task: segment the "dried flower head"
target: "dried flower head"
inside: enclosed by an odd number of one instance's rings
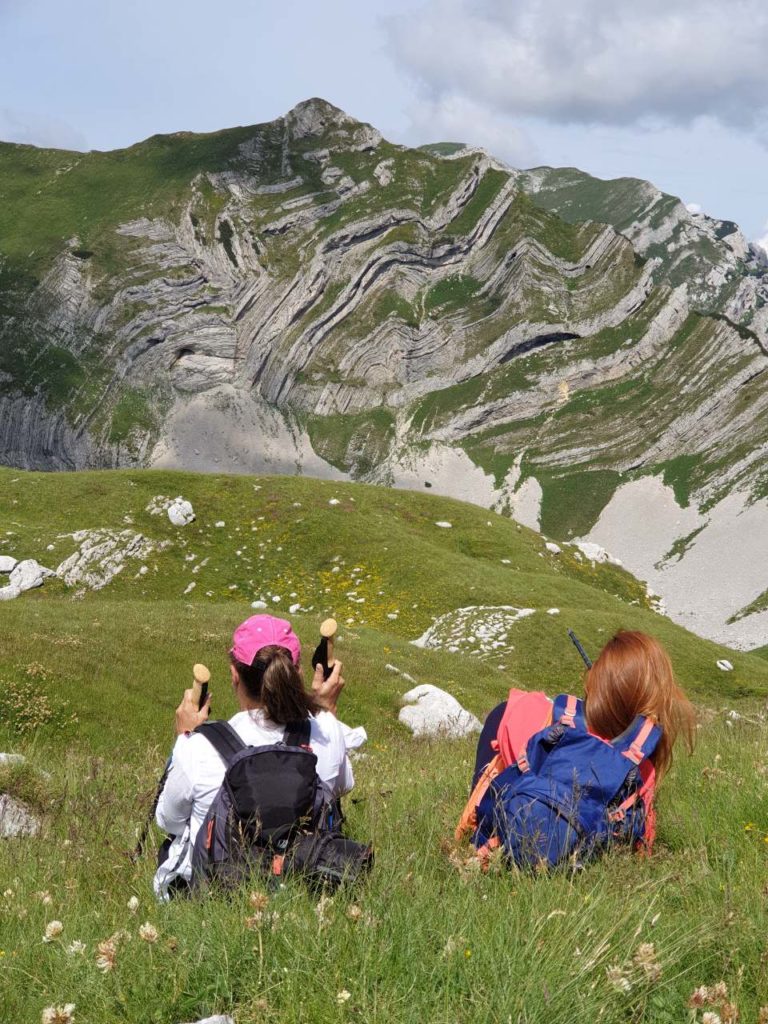
[[[269,904],[269,897],[266,893],[259,891],[250,892],[249,899],[249,903],[252,908],[257,911],[262,911],[266,910]]]
[[[257,911],[256,913],[245,918],[245,925],[250,930],[258,930],[264,922],[265,915],[263,911]]]
[[[624,968],[619,965],[611,965],[606,970],[606,975],[609,985],[617,991],[625,993],[630,992],[632,986]]]
[[[46,927],[45,934],[42,941],[46,943],[51,943],[62,934],[64,926],[62,922],[57,920],[52,920]]]
[[[712,1011],[707,1011],[703,1013],[701,1020],[703,1024],[722,1024],[721,1017],[716,1013]]]
[[[323,894],[320,898],[315,908],[315,912],[317,917],[320,930],[322,930],[330,924],[330,911],[333,905],[333,899]]]
[[[150,922],[146,922],[139,927],[138,933],[140,938],[144,941],[151,944],[156,943],[158,938],[158,931]]]
[[[358,905],[354,904],[348,907],[346,914],[349,919],[353,921],[357,921],[361,919],[363,912],[361,908]]]
[[[51,1006],[43,1009],[41,1018],[42,1024],[73,1024],[75,1007],[75,1003],[69,1003],[62,1006]]]
[[[662,972],[662,967],[657,958],[654,943],[643,943],[638,948],[633,959],[635,966],[641,969],[650,982],[656,982],[660,979]]]
[[[39,891],[34,894],[37,899],[44,905],[52,905],[52,899],[51,894],[47,891]]]
[[[113,970],[115,966],[118,946],[121,939],[120,933],[116,933],[108,939],[98,943],[97,947],[96,966],[103,973],[107,973]]]
[[[68,955],[83,955],[87,949],[86,944],[79,940],[75,940],[66,947],[66,951]]]

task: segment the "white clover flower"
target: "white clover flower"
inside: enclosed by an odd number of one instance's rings
[[[74,1017],[75,1003],[69,1003],[62,1006],[52,1006],[45,1008],[42,1012],[41,1020],[42,1024],[74,1024]]]
[[[42,942],[48,943],[52,942],[61,935],[64,926],[62,922],[57,920],[52,920],[46,927],[45,934]]]
[[[150,922],[146,922],[139,927],[138,933],[140,938],[144,941],[151,944],[157,942],[158,936],[158,931]]]
[[[338,1005],[344,1005],[351,997],[351,993],[345,989],[340,991],[337,995],[336,1000]]]
[[[134,894],[128,901],[127,906],[129,910],[132,914],[136,913],[139,907],[139,902],[138,898]]]
[[[68,955],[83,955],[87,950],[86,944],[79,940],[75,940],[66,947],[66,951]]]

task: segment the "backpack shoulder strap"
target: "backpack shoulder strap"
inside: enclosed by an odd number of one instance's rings
[[[309,747],[311,731],[311,722],[309,717],[301,721],[287,724],[284,736],[283,743],[288,746],[303,747]]]
[[[205,721],[194,732],[202,735],[210,742],[224,762],[227,768],[237,753],[246,748],[245,744],[229,722],[223,720]]]
[[[509,694],[505,710],[500,723],[494,747],[502,757],[502,768],[514,763],[532,735],[551,723],[552,703],[542,691],[523,691],[512,688]]]
[[[587,728],[582,701],[573,695],[562,694],[555,697],[552,716],[552,724],[562,724],[571,728],[579,727],[583,729]]]
[[[644,759],[651,756],[655,750],[662,735],[662,729],[652,718],[638,715],[626,730],[612,741],[612,745],[636,765],[640,764]]]

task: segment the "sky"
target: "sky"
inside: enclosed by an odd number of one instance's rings
[[[62,148],[110,149],[129,145],[158,132],[205,131],[272,120],[309,96],[321,96],[380,129],[392,141],[407,144],[446,140],[479,144],[514,166],[576,166],[600,177],[638,176],[719,218],[735,220],[751,239],[768,239],[768,0],[344,0],[269,2],[262,0],[133,0],[123,4],[101,0],[0,0],[0,139]]]

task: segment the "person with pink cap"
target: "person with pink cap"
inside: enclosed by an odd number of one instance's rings
[[[367,737],[363,728],[351,729],[336,718],[338,697],[344,685],[340,661],[334,661],[330,677],[325,681],[322,665],[315,670],[310,693],[305,689],[300,660],[302,646],[288,621],[264,614],[252,616],[235,629],[230,656],[231,683],[240,710],[228,721],[246,745],[259,746],[282,742],[287,724],[310,718],[310,747],[317,757],[317,775],[331,801],[352,790],[354,779],[347,751],[361,745]],[[198,709],[192,689],[186,691],[175,715],[177,738],[165,784],[157,804],[156,821],[173,838],[155,875],[154,887],[159,899],[168,899],[172,891],[185,888],[191,877],[191,856],[195,837],[224,779],[225,764],[205,737],[193,731],[210,716],[210,694],[202,709]]]

